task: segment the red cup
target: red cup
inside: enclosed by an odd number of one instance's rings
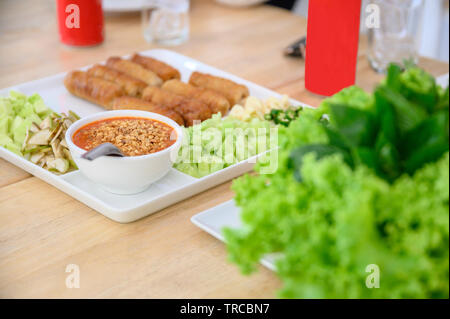
[[[329,0],[309,0],[307,28],[306,56],[305,61],[305,87],[311,92],[327,96],[333,95],[342,89],[355,83],[356,68],[358,48],[361,0],[347,0],[343,1]]]
[[[104,39],[104,27],[102,5],[102,0],[57,0],[57,9],[59,32],[61,42],[67,45],[74,46],[92,46],[102,43]]]

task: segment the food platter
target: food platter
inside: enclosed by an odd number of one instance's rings
[[[130,195],[117,195],[104,190],[89,180],[79,171],[74,171],[61,175],[56,175],[1,147],[0,148],[0,157],[8,161],[50,184],[114,221],[125,223],[134,221],[231,179],[251,170],[256,156],[250,158],[201,178],[195,178],[172,168],[166,176],[141,193]],[[74,111],[82,118],[103,111],[101,107],[71,95],[64,87],[63,82],[66,72],[56,75],[18,85],[0,90],[0,96],[7,96],[10,90],[15,90],[28,95],[38,93],[43,99],[46,105],[54,111],[60,113],[66,113],[70,110]],[[271,97],[281,98],[280,94],[238,77],[172,51],[158,49],[140,52],[141,55],[151,57],[167,63],[178,69],[181,74],[181,80],[187,81],[192,72],[196,71],[208,73],[235,81],[247,86],[252,96],[262,99],[267,99]],[[290,100],[291,105],[309,107],[294,100]]]

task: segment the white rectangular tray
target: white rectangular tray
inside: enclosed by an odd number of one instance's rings
[[[218,239],[224,242],[224,238],[222,231],[224,227],[239,228],[242,224],[239,214],[240,211],[233,200],[230,200],[221,204],[195,215],[191,217],[191,222],[206,232]],[[261,264],[273,271],[275,271],[275,266],[276,254],[269,254],[260,260]]]
[[[117,195],[106,192],[88,180],[78,171],[59,176],[55,175],[0,146],[0,157],[23,169],[66,193],[109,218],[117,222],[126,223],[134,221],[236,177],[251,170],[254,162],[254,158],[239,163],[202,178],[197,179],[173,169],[162,179],[143,192],[135,195]],[[16,90],[28,95],[35,93],[41,95],[46,105],[57,112],[66,112],[72,110],[82,117],[105,110],[100,107],[71,95],[64,87],[63,80],[65,73],[55,75],[0,90],[0,96],[7,96],[10,90]],[[281,97],[280,94],[190,58],[171,51],[158,49],[140,52],[142,55],[154,57],[171,65],[180,71],[183,81],[187,81],[193,71],[198,71],[208,73],[233,80],[248,87],[251,95],[263,99],[271,97]],[[308,106],[294,100],[290,100],[293,105]]]

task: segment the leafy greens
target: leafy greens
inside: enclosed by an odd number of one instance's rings
[[[277,272],[284,284],[279,296],[289,298],[449,298],[449,215],[448,90],[436,85],[434,79],[421,69],[413,68],[404,71],[392,64],[386,78],[371,95],[356,87],[350,87],[323,102],[318,110],[304,109],[301,116],[287,128],[280,128],[279,168],[276,173],[268,175],[244,175],[233,183],[244,226],[238,229],[224,229],[230,260],[238,264],[245,274],[254,271],[258,262],[265,254],[278,253]],[[380,288],[366,288],[366,266],[375,264],[380,268]]]

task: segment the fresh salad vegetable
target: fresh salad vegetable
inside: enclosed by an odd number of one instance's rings
[[[297,118],[299,117],[300,113],[302,110],[302,108],[289,107],[287,110],[273,109],[268,113],[264,116],[265,120],[272,121],[273,123],[278,125],[289,126],[289,124]]]
[[[0,97],[0,145],[17,154],[22,155],[22,145],[29,128],[33,122],[39,125],[52,111],[46,107],[39,95],[35,94],[29,97],[15,91],[10,91],[9,97]]]
[[[222,119],[220,114],[215,114],[212,118],[201,123],[184,129],[184,140],[174,167],[182,172],[198,178],[208,175],[215,172],[266,151],[276,144],[273,138],[277,138],[276,134],[271,134],[272,127],[269,122],[253,119],[248,122],[229,117]]]
[[[292,107],[288,96],[284,94],[281,98],[271,97],[266,100],[265,101],[254,96],[250,96],[246,98],[242,105],[238,104],[234,105],[230,111],[228,116],[244,121],[249,121],[255,118],[261,120],[265,120],[265,115],[271,112],[271,110],[280,110],[285,111]]]
[[[415,67],[402,71],[398,66],[392,65],[386,78],[371,95],[356,87],[347,88],[323,102],[318,110],[303,109],[301,116],[287,128],[280,128],[279,169],[272,175],[245,175],[233,182],[236,204],[241,207],[242,227],[237,229],[224,228],[224,233],[231,261],[237,263],[245,274],[253,271],[260,258],[269,253],[277,253],[277,272],[284,284],[279,296],[289,298],[449,298],[449,165],[448,88],[444,89],[436,85],[432,76]],[[379,269],[379,288],[368,288],[366,282],[374,269]],[[257,172],[264,166],[258,163]]]
[[[389,68],[386,81],[377,87],[372,98],[360,92],[355,102],[345,103],[345,98],[350,93],[345,90],[334,98],[329,99],[326,103],[330,117],[330,123],[324,127],[329,138],[327,143],[303,145],[291,153],[291,163],[296,171],[297,178],[301,180],[299,172],[303,155],[310,152],[315,152],[319,158],[333,153],[339,153],[351,167],[362,164],[370,168],[380,177],[391,182],[405,173],[412,175],[418,169],[428,163],[440,159],[449,149],[449,126],[448,97],[436,85],[433,78],[422,70],[417,68],[412,68],[402,73],[399,66],[392,64]],[[358,90],[353,88],[353,93]]]
[[[36,94],[28,97],[22,93],[11,91],[9,97],[4,97],[0,98],[0,145],[42,167],[56,173],[65,173],[72,169],[77,168],[72,158],[65,140],[65,133],[69,126],[79,118],[76,114],[70,111],[68,115],[63,114],[59,115],[46,107],[41,97]]]

